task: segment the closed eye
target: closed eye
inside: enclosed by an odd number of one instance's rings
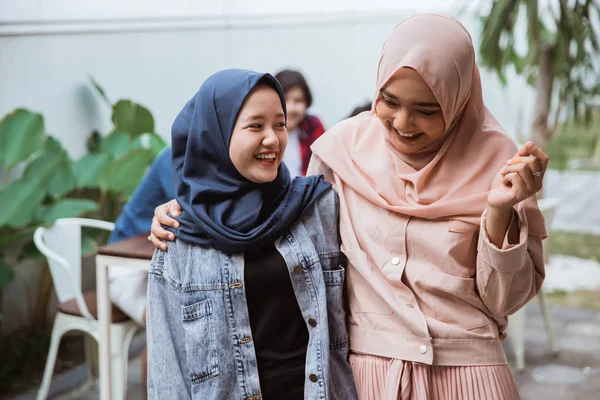
[[[435,115],[440,111],[438,110],[416,110],[418,113],[424,116],[428,116],[427,117]]]
[[[397,107],[398,105],[394,102],[392,100],[388,99],[384,96],[382,96],[382,99],[384,103],[390,107]]]

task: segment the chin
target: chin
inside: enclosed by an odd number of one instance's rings
[[[420,150],[420,146],[414,146],[410,145],[394,140],[388,140],[389,142],[395,150],[401,153],[408,154],[416,153]]]
[[[301,121],[294,121],[292,124],[288,123],[287,128],[290,131],[292,131],[299,127]]]
[[[250,180],[255,183],[269,183],[274,181],[277,177],[277,171],[273,172],[275,173],[266,173],[262,172],[262,173],[253,174]]]

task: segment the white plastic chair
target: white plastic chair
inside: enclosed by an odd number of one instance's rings
[[[85,331],[86,362],[90,370],[90,382],[94,382],[93,366],[94,350],[97,356],[97,348],[91,338],[98,342],[100,338],[98,322],[88,308],[88,303],[94,311],[96,307],[95,292],[82,293],[81,284],[81,227],[90,227],[111,231],[115,228],[113,223],[98,220],[78,218],[66,218],[57,220],[51,227],[39,227],[34,234],[34,243],[41,253],[47,258],[59,302],[51,337],[51,342],[42,382],[36,399],[43,400],[47,398],[60,340],[65,333],[74,330]],[[113,398],[125,398],[127,382],[128,352],[130,343],[139,326],[121,313],[113,311],[113,321],[110,326],[111,344],[111,367],[114,377],[120,377],[113,384]]]
[[[525,306],[509,317],[509,323],[507,329],[507,334],[514,352],[517,371],[522,372],[525,368],[525,334],[526,306]],[[541,289],[537,296],[548,337],[549,346],[553,355],[558,353],[550,315],[548,309],[544,292]],[[540,199],[538,203],[540,209],[544,215],[548,236],[550,236],[550,229],[555,211],[560,202],[559,199],[553,198],[547,199]],[[544,262],[548,263],[550,254],[549,237],[543,243]]]

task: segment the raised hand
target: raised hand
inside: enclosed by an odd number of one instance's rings
[[[531,142],[527,142],[517,153],[514,157],[507,161],[506,165],[500,170],[494,179],[488,198],[488,208],[494,208],[500,210],[508,209],[522,201],[534,195],[542,189],[543,178],[548,166],[549,157]]]

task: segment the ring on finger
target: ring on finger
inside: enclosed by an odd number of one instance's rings
[[[151,233],[148,237],[148,241],[152,241],[152,235]]]
[[[534,176],[538,177],[542,175],[542,172],[540,171],[536,171],[538,172],[534,172],[533,175]]]

